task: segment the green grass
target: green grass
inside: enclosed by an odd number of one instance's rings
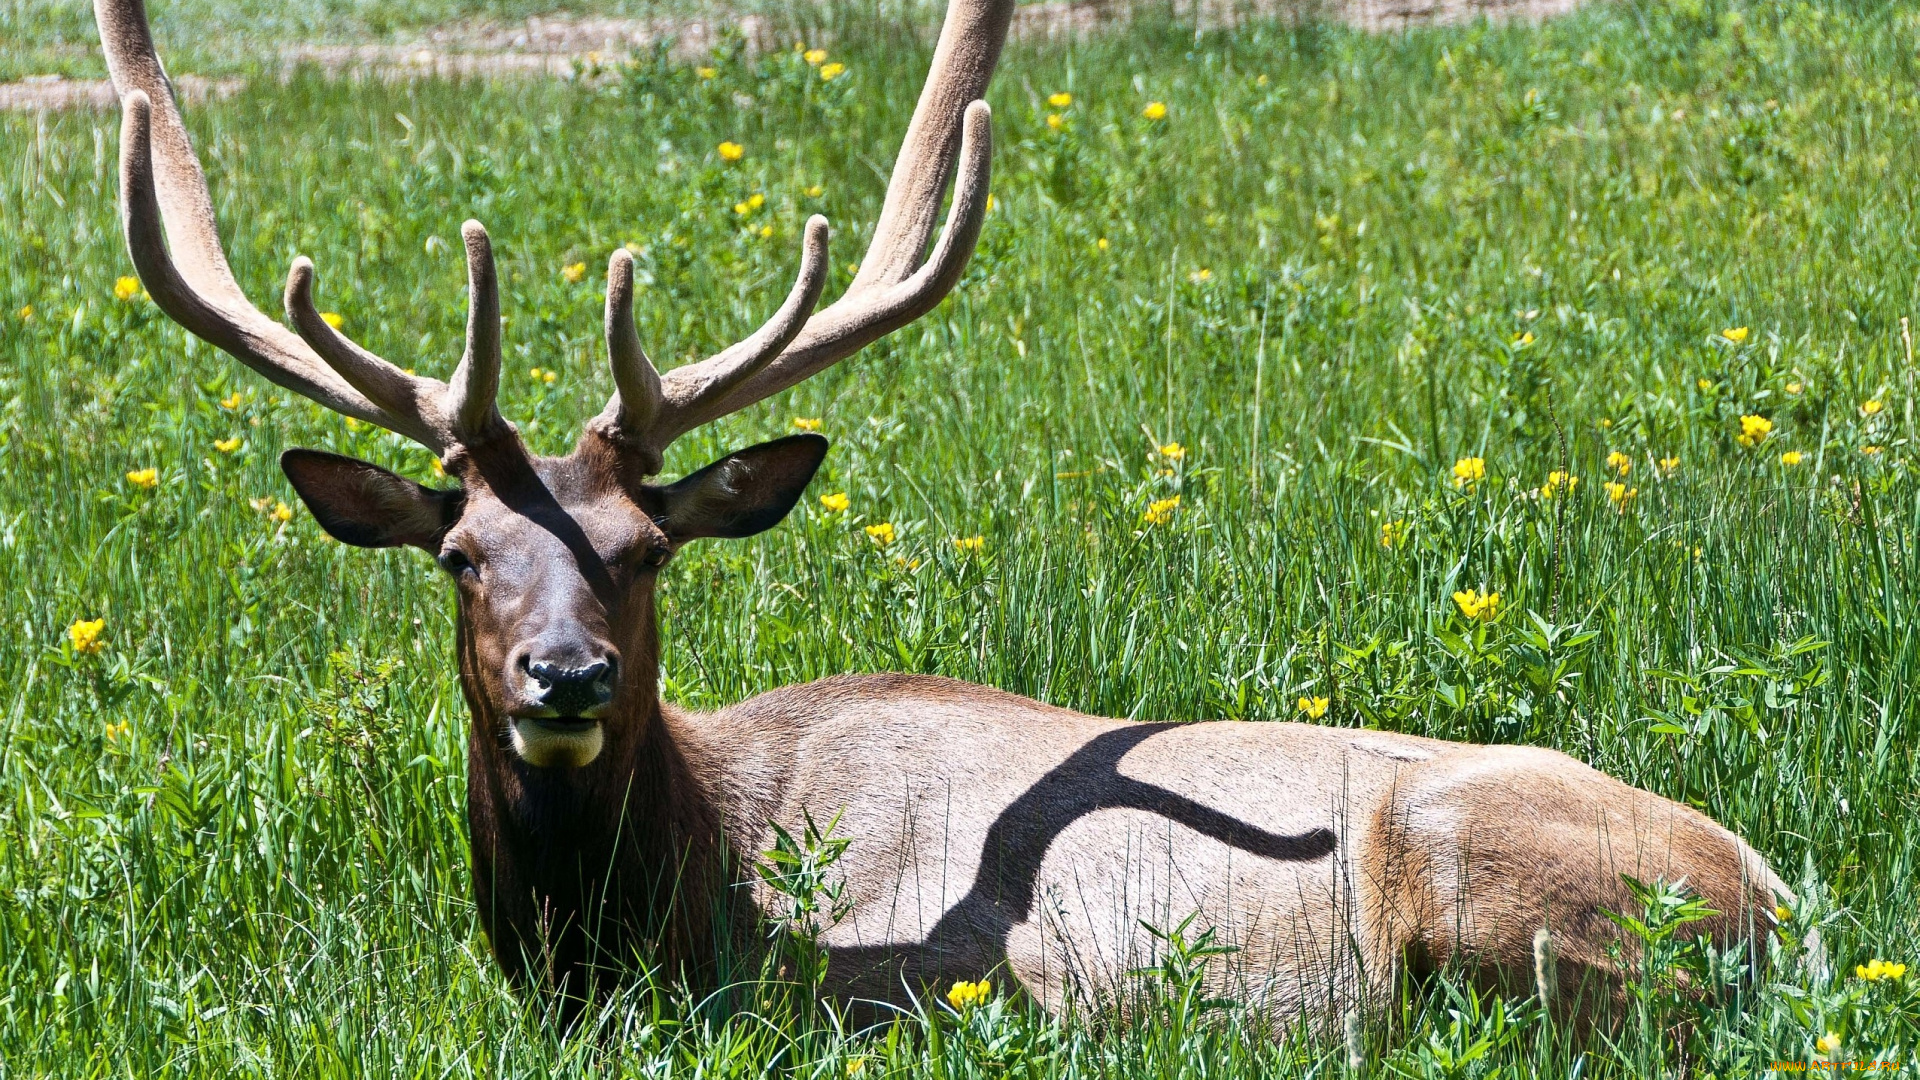
[[[937,0],[832,0],[826,3],[794,4],[784,0],[301,0],[293,3],[265,4],[255,0],[148,0],[149,16],[172,74],[279,76],[282,50],[315,45],[421,42],[429,29],[507,29],[532,17],[625,18],[669,28],[707,17],[728,21],[748,13],[769,17],[775,30],[798,26],[809,36],[859,35],[883,9],[892,20],[909,11],[936,22],[945,5]],[[106,70],[93,20],[91,0],[5,0],[0,6],[0,82],[43,73],[78,78],[105,78]],[[477,48],[471,34],[457,34],[434,47],[459,52]],[[1290,0],[1297,5],[1318,0]]]
[[[509,23],[530,16],[569,13],[647,18],[719,10],[721,5],[701,0],[600,0],[558,4],[541,0],[305,0],[301,3],[263,4],[253,0],[153,0],[148,9],[171,71],[202,74],[275,70],[272,47],[410,39],[426,28],[459,21]],[[9,46],[0,58],[0,80],[45,72],[100,79],[106,75],[89,0],[8,0],[0,6],[0,39]],[[760,5],[751,1],[726,7],[752,9]]]
[[[1698,806],[1752,840],[1793,880],[1809,868],[1839,979],[1819,984],[1789,963],[1778,981],[1722,1001],[1652,1006],[1614,1040],[1573,1041],[1524,1008],[1433,991],[1367,1031],[1373,1067],[1419,1076],[1551,1072],[1746,1075],[1839,1032],[1847,1058],[1908,1059],[1920,1030],[1914,990],[1850,978],[1855,962],[1915,957],[1920,648],[1914,374],[1898,320],[1920,311],[1912,203],[1920,159],[1914,4],[1616,4],[1544,25],[1370,36],[1314,23],[1209,35],[1152,20],[1091,42],[1011,47],[996,85],[996,203],[966,280],[937,313],[794,391],[681,441],[669,475],[815,416],[836,445],[802,509],[761,539],[689,549],[663,584],[667,696],[700,707],[835,672],[889,669],[948,673],[1095,713],[1158,718],[1289,719],[1300,696],[1331,698],[1324,723],[1559,747],[1623,779]],[[328,446],[428,477],[426,453],[280,394],[112,286],[128,270],[113,203],[117,119],[72,113],[0,121],[0,649],[0,1076],[522,1076],[684,1073],[862,1075],[1199,1076],[1348,1069],[1338,1036],[1303,1030],[1267,1043],[1175,1019],[1099,1034],[1010,1004],[844,1040],[807,1018],[725,1020],[644,991],[615,1004],[615,1039],[567,1038],[511,994],[485,959],[465,883],[463,707],[453,685],[451,597],[423,555],[346,550],[299,513],[283,528],[249,500],[295,500],[273,462],[282,446]],[[316,259],[320,302],[365,344],[405,365],[450,370],[465,319],[457,223],[480,217],[501,253],[511,368],[501,405],[540,450],[560,451],[611,389],[598,342],[599,266],[616,243],[640,248],[642,338],[664,363],[704,353],[757,324],[786,290],[807,212],[836,221],[837,288],[858,256],[926,54],[898,25],[876,23],[836,47],[850,74],[824,85],[795,57],[721,58],[716,79],[644,56],[609,84],[267,84],[190,114],[240,280],[270,305],[294,253]],[[1469,629],[1449,595],[1467,587],[1501,592],[1501,620]],[[74,654],[66,627],[104,616],[105,650]],[[1624,512],[1603,491],[1611,451],[1631,458]],[[1568,499],[1536,495],[1563,459],[1582,480]],[[1762,446],[1736,445],[1742,414],[1773,421]],[[1044,123],[1053,91],[1074,93],[1064,132]],[[1453,463],[1483,456],[1487,478],[1456,488]],[[885,520],[900,538],[880,552],[860,527]],[[1145,523],[1148,503],[1179,494],[1170,521]],[[722,138],[749,148],[738,167],[715,159]],[[813,496],[839,490],[851,510],[829,515]],[[767,202],[745,222],[732,206],[757,190]],[[1491,1055],[1448,1064],[1484,1038]]]

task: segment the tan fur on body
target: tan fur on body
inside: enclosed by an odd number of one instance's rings
[[[1283,1014],[1336,1018],[1348,1006],[1380,1007],[1401,967],[1467,962],[1519,995],[1533,988],[1534,934],[1547,925],[1570,992],[1586,972],[1617,989],[1616,928],[1602,912],[1634,910],[1620,877],[1687,879],[1723,916],[1697,928],[1727,942],[1762,935],[1786,887],[1747,844],[1694,810],[1620,783],[1558,752],[1526,747],[1489,747],[1290,723],[1145,724],[1090,717],[978,686],[930,677],[865,675],[777,690],[715,714],[666,713],[666,724],[706,797],[725,809],[729,842],[744,853],[772,846],[767,819],[795,828],[805,810],[820,819],[842,811],[841,833],[855,839],[841,863],[855,907],[829,937],[841,993],[899,1001],[907,987],[1007,970],[1051,1009],[1115,994],[1129,971],[1153,962],[1153,942],[1139,922],[1170,929],[1192,911],[1239,951],[1213,973],[1216,988]]]

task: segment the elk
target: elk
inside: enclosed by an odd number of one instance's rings
[[[678,435],[788,388],[932,310],[955,284],[982,228],[990,166],[989,109],[981,99],[1001,52],[1014,0],[952,0],[870,244],[846,295],[816,313],[826,271],[827,223],[808,221],[796,282],[772,318],[735,346],[662,374],[645,354],[632,321],[632,257],[614,250],[607,266],[605,341],[616,392],[565,457],[534,457],[495,407],[502,352],[498,289],[488,234],[476,221],[463,225],[470,295],[465,351],[448,382],[410,374],[346,338],[317,314],[312,264],[294,259],[283,299],[292,332],[247,301],[224,259],[206,184],[152,41],[142,0],[96,0],[96,16],[122,108],[121,199],[128,252],[153,301],[171,318],[279,386],[430,447],[457,486],[435,490],[365,462],[305,449],[285,452],[282,470],[323,530],[348,545],[417,547],[437,559],[458,594],[458,675],[469,708],[468,813],[475,907],[500,967],[517,983],[581,997],[651,962],[693,983],[705,980],[773,897],[746,869],[782,827],[838,813],[852,844],[839,864],[850,910],[826,935],[834,994],[892,1002],[933,982],[1002,972],[1050,1010],[1106,992],[1154,949],[1147,931],[1194,916],[1236,950],[1208,976],[1273,1012],[1325,1017],[1378,1003],[1399,976],[1464,961],[1493,983],[1531,987],[1538,933],[1547,930],[1563,987],[1588,976],[1617,989],[1623,964],[1607,914],[1630,906],[1623,877],[1683,879],[1721,914],[1691,929],[1724,941],[1763,939],[1788,888],[1746,842],[1694,810],[1619,782],[1561,753],[1293,723],[1145,723],[1091,717],[990,688],[913,674],[829,677],[702,714],[661,701],[654,591],[676,550],[697,538],[747,537],[775,526],[801,497],[828,445],[805,433],[742,449],[672,483],[650,483]],[[951,209],[934,236],[951,175]]]

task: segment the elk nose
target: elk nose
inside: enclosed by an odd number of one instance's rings
[[[592,662],[583,667],[575,667],[549,662],[531,662],[527,668],[533,695],[540,705],[560,716],[579,716],[607,705],[613,698],[615,665],[610,658]]]

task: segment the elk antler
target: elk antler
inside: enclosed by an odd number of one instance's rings
[[[688,430],[746,407],[806,379],[933,309],[956,283],[977,241],[986,208],[991,154],[990,110],[981,98],[996,65],[1012,14],[1013,0],[951,0],[928,75],[890,179],[882,212],[856,278],[841,299],[808,318],[825,276],[826,222],[817,215],[808,221],[800,277],[780,311],[754,335],[709,358],[660,374],[642,352],[631,322],[631,262],[623,250],[613,254],[608,274],[607,339],[617,392],[591,427],[636,452],[645,471],[658,471],[665,448]],[[930,256],[925,253],[957,155],[958,173],[947,221]]]
[[[122,98],[121,182],[123,222],[129,253],[142,282],[159,308],[195,335],[225,351],[271,381],[337,412],[391,429],[444,455],[457,445],[477,443],[508,430],[494,403],[501,359],[498,298],[490,246],[484,230],[471,220],[464,226],[470,285],[467,351],[451,384],[408,374],[339,334],[320,317],[311,299],[312,264],[303,257],[293,260],[284,300],[299,337],[251,305],[235,281],[220,244],[205,178],[183,125],[169,81],[155,50],[143,0],[95,0],[95,13],[114,86]]]
[[[663,450],[684,432],[792,386],[932,309],[952,289],[975,245],[985,211],[991,152],[990,119],[983,95],[1007,33],[1014,0],[951,0],[928,76],[890,179],[883,209],[861,270],[840,300],[810,317],[826,278],[827,224],[817,215],[806,224],[800,273],[785,303],[759,331],[710,358],[660,374],[640,346],[631,318],[632,258],[620,250],[609,261],[606,333],[617,393],[591,427],[635,452],[645,472],[659,471]],[[314,267],[302,256],[290,267],[284,302],[297,336],[252,306],[238,286],[221,248],[206,184],[151,37],[143,0],[95,0],[95,12],[111,73],[124,105],[121,180],[125,234],[135,268],[155,303],[174,320],[274,382],[343,414],[383,426],[445,454],[511,430],[496,410],[501,353],[498,291],[489,239],[477,221],[463,225],[470,283],[467,349],[450,383],[410,374],[346,338],[321,317],[312,299]],[[930,255],[925,252],[957,156],[958,170],[949,217]]]

